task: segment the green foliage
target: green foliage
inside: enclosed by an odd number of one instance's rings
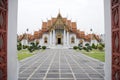
[[[89,50],[92,50],[92,47],[91,46],[87,46],[88,51]]]
[[[103,46],[102,45],[98,45],[98,49],[102,51],[103,50]]]
[[[86,47],[83,47],[84,50],[86,50]]]
[[[105,47],[105,44],[104,43],[100,43],[101,46],[104,47]]]
[[[85,47],[83,47],[84,50],[88,52],[93,49],[92,48],[87,42],[85,45]]]
[[[86,43],[85,46],[90,46],[90,44],[88,43]]]
[[[75,50],[79,48],[76,46],[74,46],[73,49],[75,49]]]
[[[104,62],[105,60],[105,52],[104,51],[100,51],[100,50],[95,49],[93,50],[88,52],[84,50],[81,50],[82,53],[89,56],[99,60]]]
[[[17,44],[17,49],[18,51],[22,49],[22,44],[19,42],[18,46]]]
[[[42,49],[46,49],[46,46],[42,46]]]
[[[96,47],[94,43],[92,43],[92,48],[95,49],[95,47]]]
[[[90,51],[87,47],[86,50],[88,53]]]
[[[18,51],[22,49],[22,47],[18,46],[17,45],[17,49]]]
[[[83,44],[78,44],[78,47],[83,47]]]
[[[29,47],[27,45],[23,45],[23,49],[27,49]]]
[[[79,50],[82,50],[82,47],[78,47]]]
[[[17,52],[19,53],[17,54],[18,56],[18,60],[20,60],[24,59],[33,55],[33,53],[31,53],[27,50],[25,49]]]
[[[31,52],[36,51],[34,50],[39,50],[41,46],[40,46],[38,42],[35,43],[33,42],[32,41],[31,46],[28,47],[28,50]]]
[[[29,52],[33,52],[34,50],[33,46],[29,46],[28,48]]]

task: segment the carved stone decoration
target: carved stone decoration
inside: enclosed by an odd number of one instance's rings
[[[0,36],[0,49],[2,49],[3,41],[2,36]]]
[[[3,0],[0,0],[0,6],[3,7],[4,5],[4,4]]]
[[[115,78],[116,80],[120,80],[120,73],[118,72],[115,73]]]
[[[114,23],[116,27],[119,25],[119,17],[118,8],[115,9],[114,19]]]
[[[119,40],[118,36],[116,36],[115,41],[115,46],[117,50],[119,46]]]
[[[118,0],[112,0],[112,6],[118,3],[120,1]]]
[[[0,26],[2,26],[3,22],[3,17],[1,13],[0,15]]]
[[[8,11],[8,7],[7,9],[8,5],[8,0],[0,0],[0,80],[7,80],[7,25]]]
[[[111,28],[115,28],[118,27],[119,23],[119,9],[118,11],[119,7],[118,5],[117,7],[113,9],[112,14],[112,25],[113,27]]]
[[[119,20],[120,16],[119,18],[120,14],[120,0],[111,0],[111,6],[112,4],[111,9],[112,13],[111,11],[112,15],[112,80],[120,80],[120,18]]]
[[[119,52],[119,32],[117,30],[115,33],[114,31],[112,35],[113,43],[112,41],[113,45],[112,47],[113,49],[113,54],[115,52]]]
[[[3,75],[1,74],[3,74],[1,69],[0,71],[0,79],[1,79]]]

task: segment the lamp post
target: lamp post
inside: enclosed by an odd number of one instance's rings
[[[93,31],[91,27],[90,31],[91,35],[90,45],[92,45],[92,31]]]
[[[27,27],[26,31],[27,35],[26,33],[27,37],[27,46],[28,44],[28,33],[29,29]]]

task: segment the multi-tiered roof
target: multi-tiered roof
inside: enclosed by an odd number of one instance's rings
[[[100,37],[99,36],[95,34],[91,34],[85,35],[85,32],[83,31],[81,31],[77,29],[77,25],[76,22],[74,22],[70,20],[65,17],[62,17],[60,13],[59,13],[57,17],[55,17],[57,18],[53,17],[49,20],[46,21],[48,22],[42,22],[42,28],[39,30],[34,32],[34,35],[28,34],[24,34],[19,36],[19,40],[26,39],[28,38],[26,36],[28,35],[29,36],[28,39],[30,41],[35,39],[39,39],[42,38],[42,35],[47,32],[48,33],[52,30],[50,29],[56,28],[60,29],[65,28],[63,27],[62,26],[66,26],[65,27],[69,32],[75,33],[77,37],[77,38],[81,38],[87,41],[90,41],[91,39],[91,35],[93,40],[94,39],[95,39],[99,41],[100,39]],[[58,19],[60,22],[60,24],[57,23]],[[60,26],[54,27],[56,25],[62,25]]]

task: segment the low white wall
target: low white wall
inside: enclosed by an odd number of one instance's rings
[[[7,73],[8,77],[7,75],[7,80],[18,80],[18,74],[17,67],[18,69],[17,63],[18,59],[17,61],[17,16],[18,4],[18,0],[8,0],[8,33],[7,44],[8,42],[7,47]]]
[[[87,43],[90,44],[90,42],[86,41],[84,41],[83,44],[84,47],[86,43],[87,45]]]
[[[96,46],[98,43],[98,41],[96,40],[91,40],[91,45],[94,43]]]
[[[112,57],[111,59],[112,55],[112,51],[111,40],[112,35],[111,37],[111,0],[104,0],[104,10],[105,14],[104,12],[105,18],[105,80],[112,80],[111,77],[111,67]]]

